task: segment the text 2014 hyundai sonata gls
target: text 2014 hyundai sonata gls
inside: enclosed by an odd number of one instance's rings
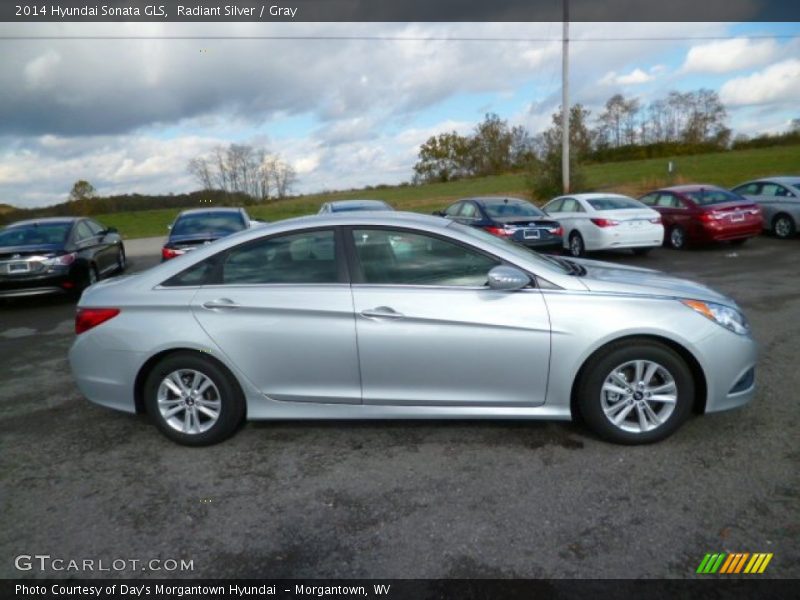
[[[608,440],[631,444],[658,441],[675,431],[692,412],[716,412],[744,405],[754,396],[756,349],[747,322],[734,301],[704,286],[654,271],[599,262],[545,257],[484,232],[440,218],[408,214],[353,213],[292,219],[240,233],[136,275],[100,283],[83,293],[76,319],[77,337],[70,351],[71,369],[81,390],[92,402],[129,412],[147,412],[164,435],[190,446],[215,443],[231,435],[245,419],[512,418],[566,420],[580,415],[593,430]]]

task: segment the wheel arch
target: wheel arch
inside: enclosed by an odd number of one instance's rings
[[[134,401],[136,414],[146,414],[146,409],[144,399],[144,388],[148,377],[157,364],[168,356],[179,353],[183,353],[194,354],[212,362],[226,373],[239,392],[246,399],[242,386],[238,379],[231,370],[225,364],[210,353],[188,347],[178,347],[163,350],[150,357],[141,367],[136,376],[134,384]],[[247,403],[245,400],[245,418],[247,410]]]
[[[606,342],[585,358],[572,382],[570,397],[570,410],[573,420],[580,420],[580,412],[577,400],[577,389],[588,365],[598,356],[607,351],[610,346],[619,344],[621,342],[632,342],[639,341],[660,343],[674,351],[684,360],[692,375],[695,387],[695,396],[692,411],[697,414],[704,414],[707,402],[708,390],[706,376],[699,362],[692,352],[681,344],[670,338],[651,334],[634,334],[613,339]]]

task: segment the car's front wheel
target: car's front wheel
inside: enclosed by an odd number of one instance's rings
[[[184,445],[199,446],[211,445],[222,441],[234,433],[244,419],[245,403],[242,392],[230,374],[214,360],[192,352],[180,352],[169,355],[156,365],[147,378],[144,390],[145,407],[149,415],[161,432],[174,441]]]
[[[600,436],[610,441],[623,444],[640,444],[656,442],[670,436],[689,417],[694,399],[695,388],[692,374],[682,357],[669,347],[655,341],[624,341],[606,348],[596,354],[584,368],[576,390],[579,410],[586,423]]]

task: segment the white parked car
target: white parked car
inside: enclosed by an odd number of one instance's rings
[[[559,221],[564,229],[563,245],[572,256],[581,257],[588,251],[630,248],[635,254],[644,254],[663,243],[664,230],[659,213],[634,199],[623,195],[598,193],[588,193],[556,197],[542,208],[546,213]]]

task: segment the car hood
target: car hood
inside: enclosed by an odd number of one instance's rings
[[[582,259],[569,259],[585,267],[586,273],[579,278],[591,292],[621,293],[627,295],[662,296],[690,299],[719,303],[738,308],[735,301],[705,285],[693,281],[672,276],[656,270],[622,265],[606,262]]]

